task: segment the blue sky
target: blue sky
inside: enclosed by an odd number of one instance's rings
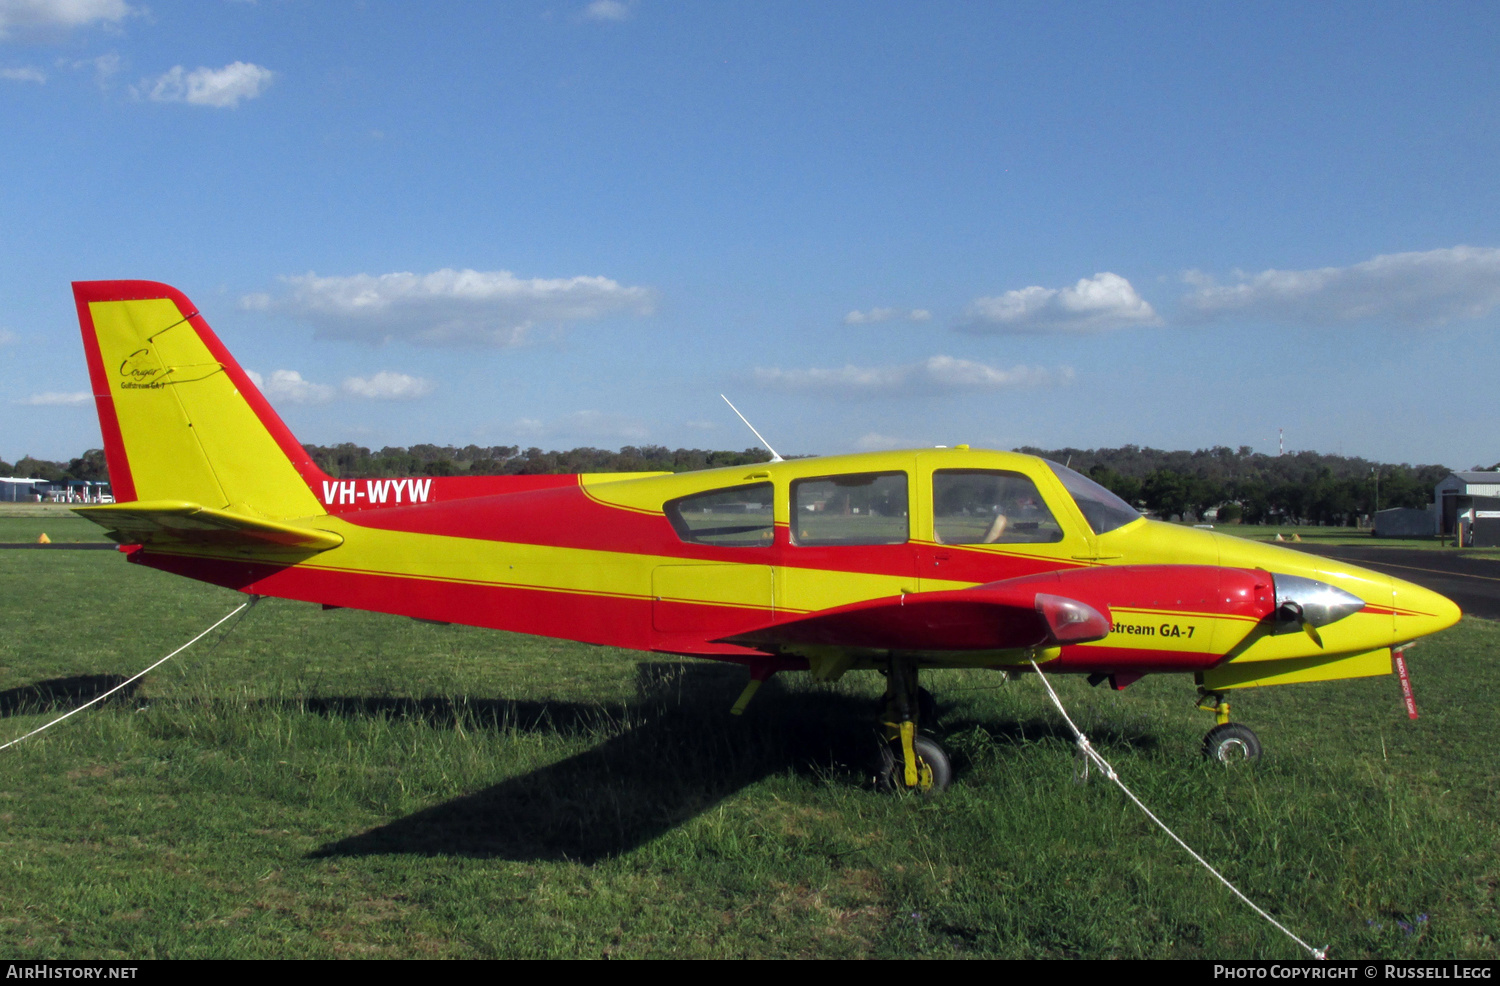
[[[0,0],[0,458],[67,458],[99,443],[68,282],[136,277],[169,282],[190,296],[304,442],[738,447],[754,440],[717,397],[726,392],[783,455],[939,444],[1275,448],[1283,427],[1288,447],[1466,468],[1499,460],[1496,334],[1500,321],[1500,8],[1492,4],[880,3],[453,2]]]

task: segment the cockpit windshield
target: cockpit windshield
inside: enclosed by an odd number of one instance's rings
[[[1141,519],[1141,515],[1125,501],[1101,485],[1076,471],[1050,460],[1045,460],[1071,495],[1095,534],[1103,534]]]

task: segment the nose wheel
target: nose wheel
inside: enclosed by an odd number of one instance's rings
[[[1205,735],[1203,742],[1203,756],[1215,762],[1227,764],[1256,761],[1262,756],[1262,746],[1254,731],[1247,726],[1229,721],[1229,703],[1222,693],[1201,692],[1197,708],[1215,713],[1218,724]]]
[[[1203,747],[1205,757],[1216,762],[1228,764],[1240,762],[1253,762],[1261,756],[1262,748],[1257,736],[1249,727],[1235,723],[1226,723],[1215,727],[1205,735]]]

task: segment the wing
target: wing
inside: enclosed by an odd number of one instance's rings
[[[195,546],[264,549],[271,548],[310,552],[320,552],[343,544],[343,536],[332,532],[250,517],[185,501],[156,500],[73,508],[74,512],[106,528],[109,537],[122,544],[157,546]]]
[[[917,593],[865,601],[771,624],[715,641],[772,651],[804,646],[923,651],[993,651],[1081,643],[1101,639],[1109,633],[1110,619],[1088,604],[1062,596],[1038,591],[1035,585],[996,583],[965,589]]]

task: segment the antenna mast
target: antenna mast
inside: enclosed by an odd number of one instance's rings
[[[724,394],[720,395],[747,427],[752,431],[760,442],[772,455],[772,461],[777,462],[784,461],[782,457],[769,444],[746,418],[729,400]]]

